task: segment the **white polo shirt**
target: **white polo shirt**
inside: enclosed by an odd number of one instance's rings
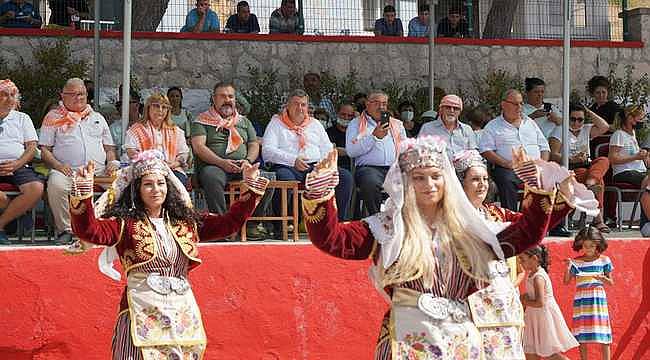
[[[308,126],[304,129],[304,133],[306,145],[301,151],[299,147],[299,138],[294,131],[290,130],[283,124],[278,116],[274,115],[267,127],[263,136],[262,153],[265,162],[289,166],[293,167],[298,156],[301,156],[304,161],[308,163],[318,162],[326,156],[333,147],[323,126],[318,120],[312,118]]]
[[[78,122],[73,128],[66,131],[65,132],[58,128],[44,127],[41,128],[39,145],[53,147],[53,155],[57,160],[74,168],[84,166],[91,160],[95,163],[95,173],[99,174],[103,173],[106,161],[106,154],[103,145],[115,146],[107,123],[101,114],[93,111],[90,115]]]
[[[38,137],[32,121],[28,114],[13,110],[3,119],[0,119],[0,161],[13,161],[18,159],[23,155],[25,148],[24,143],[32,141],[38,141]]]

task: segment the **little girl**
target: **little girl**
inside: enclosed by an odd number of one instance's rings
[[[525,324],[523,338],[524,351],[527,360],[542,357],[552,359],[569,359],[561,353],[579,345],[567,327],[560,309],[555,300],[553,294],[552,284],[546,271],[548,258],[547,248],[539,246],[528,250],[518,256],[525,270],[529,273],[526,284],[526,293],[521,295],[521,302],[526,307],[524,317]]]
[[[576,236],[572,247],[574,251],[581,251],[582,255],[574,259],[568,259],[568,267],[564,277],[564,282],[568,284],[572,279],[576,278],[576,291],[573,306],[573,333],[580,344],[580,354],[582,360],[587,360],[587,343],[593,343],[602,344],[602,359],[610,360],[610,345],[612,341],[611,329],[608,312],[608,308],[604,284],[613,285],[613,280],[611,274],[613,268],[611,260],[606,256],[601,254],[607,249],[607,243],[601,232],[596,228],[590,226],[582,229]]]

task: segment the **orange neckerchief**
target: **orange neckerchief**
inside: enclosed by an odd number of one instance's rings
[[[301,125],[297,125],[291,121],[291,120],[286,109],[279,115],[279,117],[282,123],[290,130],[294,132],[298,136],[299,140],[299,149],[301,150],[305,147],[306,143],[306,139],[304,133],[305,128],[310,124],[312,120],[307,113]]]
[[[91,106],[87,104],[83,111],[77,112],[70,111],[64,106],[62,102],[59,102],[59,106],[55,109],[49,111],[43,120],[42,127],[51,128],[61,128],[63,132],[67,132],[73,129],[79,121],[91,114],[92,110]]]
[[[134,136],[138,141],[140,147],[139,151],[152,150],[158,150],[159,144],[156,143],[155,128],[149,123],[144,124],[142,123],[134,123],[127,131]],[[162,143],[163,150],[169,161],[176,159],[177,153],[177,137],[176,126],[170,126],[166,124],[163,124],[161,129],[163,137],[163,145]]]
[[[236,128],[238,121],[239,115],[236,110],[235,110],[233,115],[228,119],[224,119],[212,106],[208,111],[201,113],[195,121],[204,125],[216,127],[217,131],[222,128],[228,129],[229,133],[228,142],[226,150],[226,154],[234,152],[243,144],[243,140]]]
[[[399,153],[401,138],[399,128],[399,120],[398,120],[390,116],[389,121],[390,132],[392,136],[395,148],[396,158]],[[359,129],[357,137],[353,139],[353,143],[356,143],[360,138],[364,136],[367,131],[368,125],[367,113],[365,111],[360,115],[359,122]],[[376,124],[379,126],[379,123]]]

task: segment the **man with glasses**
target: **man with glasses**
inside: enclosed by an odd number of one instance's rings
[[[46,115],[41,128],[39,144],[43,161],[51,170],[49,174],[47,186],[48,203],[53,215],[57,234],[56,242],[60,244],[70,244],[72,240],[68,202],[68,197],[71,186],[71,177],[75,169],[86,165],[89,161],[93,161],[95,165],[95,175],[106,175],[111,174],[119,168],[120,162],[116,160],[114,144],[107,122],[102,115],[94,111],[87,102],[87,93],[83,80],[75,77],[67,81],[60,94],[62,101],[58,108],[52,110]]]
[[[491,121],[484,127],[479,146],[480,154],[494,165],[493,178],[498,188],[501,207],[517,211],[518,195],[517,197],[518,186],[521,182],[512,169],[512,150],[523,146],[527,155],[532,159],[538,159],[549,160],[550,149],[545,136],[534,121],[522,113],[523,99],[522,95],[518,90],[510,89],[504,93],[501,103],[502,114]]]
[[[418,136],[437,136],[442,138],[447,144],[447,151],[450,161],[454,159],[455,154],[467,150],[477,150],[478,146],[476,142],[476,137],[472,129],[469,125],[460,122],[459,117],[463,107],[462,99],[456,95],[446,95],[441,100],[439,107],[438,119],[423,124]]]
[[[399,143],[407,138],[406,131],[401,121],[389,116],[388,110],[388,95],[380,90],[372,90],[368,96],[365,110],[356,118],[350,122],[346,132],[346,150],[349,157],[354,159],[356,166],[355,179],[359,192],[360,198],[364,201],[364,206],[370,215],[379,212],[383,197],[383,183],[389,168],[397,158]]]

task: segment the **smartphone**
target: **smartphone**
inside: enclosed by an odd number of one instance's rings
[[[548,113],[551,112],[552,108],[552,104],[550,103],[544,103],[544,111]]]
[[[390,113],[386,111],[382,112],[381,111],[380,124],[383,125],[389,122],[390,117]]]

